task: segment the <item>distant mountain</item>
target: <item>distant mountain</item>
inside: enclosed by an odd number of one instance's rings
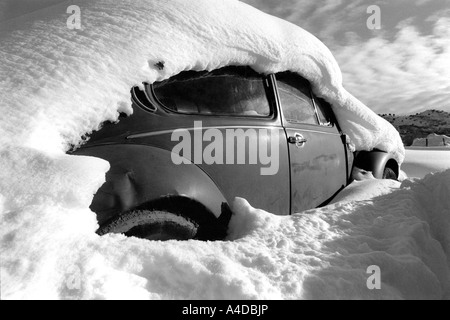
[[[450,136],[450,113],[440,110],[434,110],[434,109],[411,115],[401,115],[403,116],[392,114],[378,114],[391,123],[399,131],[405,146],[410,146],[416,138],[425,138],[430,134],[435,133],[439,135],[445,135]]]

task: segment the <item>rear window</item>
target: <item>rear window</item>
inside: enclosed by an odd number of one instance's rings
[[[153,83],[153,91],[156,98],[160,103],[168,109],[175,112],[187,114],[194,114],[228,116],[270,117],[272,114],[271,108],[266,93],[267,89],[265,84],[264,77],[258,74],[249,68],[241,67],[229,67],[210,72],[183,72],[176,76],[162,82]]]

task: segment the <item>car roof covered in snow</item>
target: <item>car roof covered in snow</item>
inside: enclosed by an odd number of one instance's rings
[[[71,29],[71,24],[77,11],[68,11],[65,3],[7,21],[8,25],[3,24],[0,33],[2,92],[9,92],[1,104],[2,113],[8,115],[7,122],[1,126],[4,136],[27,141],[31,145],[40,148],[79,142],[84,133],[97,129],[104,120],[117,120],[117,111],[131,111],[129,92],[132,85],[163,80],[186,70],[211,70],[230,65],[247,65],[261,73],[274,73],[288,70],[298,73],[310,81],[316,94],[330,102],[343,130],[350,138],[356,150],[380,149],[392,153],[397,161],[403,162],[404,148],[400,137],[395,128],[346,91],[342,84],[342,74],[336,61],[326,46],[314,36],[299,27],[235,0],[207,0],[185,1],[142,0],[122,1],[118,4],[103,0],[95,0],[80,3],[81,29]],[[164,68],[157,67],[164,60]]]

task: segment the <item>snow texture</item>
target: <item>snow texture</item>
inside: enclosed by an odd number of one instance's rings
[[[413,178],[421,178],[425,177],[428,173],[436,173],[441,171],[450,169],[450,149],[447,147],[413,147],[406,150],[406,160],[403,164],[402,168],[406,173],[408,177]]]
[[[2,298],[141,299],[434,299],[449,298],[450,280],[450,170],[415,182],[407,180],[400,186],[395,182],[370,179],[354,183],[354,195],[324,208],[312,210],[292,216],[281,217],[253,208],[243,199],[236,199],[228,240],[220,242],[181,241],[155,242],[115,235],[100,237],[93,233],[96,227],[95,218],[88,210],[69,204],[72,200],[63,201],[50,190],[41,194],[46,201],[3,213],[1,230],[2,270]],[[375,264],[381,268],[381,290],[369,290],[366,285],[368,277],[367,268]],[[85,187],[72,182],[81,191]]]
[[[419,181],[405,180],[401,187],[394,183],[369,179],[353,184],[354,191],[330,206],[287,217],[280,217],[253,208],[243,199],[236,199],[227,241],[217,242],[183,241],[153,242],[116,235],[98,236],[96,217],[88,208],[96,191],[104,181],[109,164],[100,159],[68,156],[64,152],[69,144],[79,144],[82,135],[96,129],[106,120],[115,121],[119,112],[131,112],[129,90],[135,84],[165,79],[184,70],[209,70],[228,65],[250,65],[260,72],[297,71],[313,82],[315,91],[332,102],[340,121],[358,149],[379,148],[395,152],[400,161],[403,157],[403,146],[393,129],[343,89],[339,68],[325,46],[307,32],[236,1],[203,0],[193,1],[77,1],[82,11],[82,30],[68,30],[66,7],[59,5],[0,24],[0,169],[0,217],[1,299],[114,299],[223,299],[424,298],[449,298],[450,273],[449,264],[450,171],[428,176]],[[377,264],[382,272],[382,290],[368,290],[366,269]],[[163,59],[166,67],[163,71],[153,66]],[[362,191],[372,185],[370,194]]]
[[[131,112],[129,90],[134,85],[166,79],[184,70],[212,70],[228,65],[248,65],[263,73],[291,70],[300,74],[311,81],[316,93],[331,102],[343,130],[349,135],[357,150],[381,149],[393,153],[399,162],[403,162],[404,150],[399,134],[388,122],[379,117],[350,94],[342,86],[342,74],[332,54],[319,40],[299,27],[261,12],[248,5],[232,0],[167,1],[161,0],[146,1],[142,0],[124,1],[97,0],[76,2],[81,10],[81,30],[71,30],[65,25],[68,18],[66,3],[10,20],[0,27],[0,57],[2,64],[0,71],[1,87],[3,99],[1,107],[3,115],[0,136],[12,144],[24,144],[41,149],[58,150],[67,143],[78,144],[82,135],[98,128],[103,121],[117,119],[117,111]],[[164,61],[165,69],[161,70],[155,65]]]

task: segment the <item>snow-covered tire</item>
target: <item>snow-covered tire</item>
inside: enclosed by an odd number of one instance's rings
[[[383,175],[383,179],[397,180],[397,176],[393,169],[386,167],[384,170]]]
[[[96,232],[101,235],[109,233],[117,233],[132,237],[136,237],[151,240],[184,240],[193,239],[196,237],[199,227],[198,223],[184,216],[165,211],[153,210],[134,210],[121,215],[101,228]]]

